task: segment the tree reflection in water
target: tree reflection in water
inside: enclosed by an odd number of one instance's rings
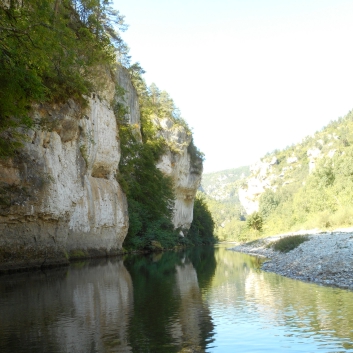
[[[75,263],[68,267],[37,272],[0,276],[0,353],[37,352],[53,353],[62,352],[96,353],[161,352],[165,353],[216,352],[313,352],[332,353],[353,351],[353,292],[296,281],[259,270],[259,260],[247,255],[235,253],[220,246],[188,249],[184,251],[143,255],[130,255],[125,258],[108,259]]]
[[[169,252],[165,254],[129,257],[124,263],[131,275],[134,288],[134,313],[129,326],[129,340],[134,352],[144,352],[148,351],[159,352],[180,352],[184,349],[189,348],[196,352],[203,352],[211,340],[213,327],[209,310],[202,297],[202,286],[207,285],[215,271],[216,263],[214,259],[214,249],[209,247],[202,247],[194,251]]]

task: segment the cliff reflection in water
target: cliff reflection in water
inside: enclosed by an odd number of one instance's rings
[[[104,260],[99,262],[76,263],[67,268],[62,268],[40,272],[20,274],[0,277],[0,352],[130,352],[126,337],[128,322],[132,308],[133,294],[131,278],[121,260]]]
[[[130,255],[123,259],[113,259],[72,264],[69,268],[54,269],[41,272],[0,276],[0,353],[43,352],[47,353],[68,352],[91,353],[95,352],[138,353],[235,352],[302,352],[337,353],[353,351],[353,292],[305,283],[261,271],[256,258],[226,250],[224,246],[192,248],[186,251],[144,255]]]
[[[121,259],[114,259],[76,263],[67,268],[54,269],[38,272],[0,276],[0,352],[46,352],[125,352],[181,352],[185,347],[192,348],[194,352],[203,352],[210,339],[213,328],[209,311],[202,299],[198,270],[208,269],[199,275],[204,283],[208,283],[215,270],[214,249],[197,250],[192,256],[184,252],[172,252],[142,256],[129,256],[125,261],[126,267]]]
[[[213,327],[209,309],[202,297],[202,285],[210,281],[215,271],[216,263],[214,257],[214,249],[210,247],[204,247],[193,251],[169,253],[139,257],[132,257],[126,260],[125,264],[131,275],[134,287],[134,314],[131,320],[129,336],[131,345],[134,352],[181,352],[185,347],[191,348],[196,352],[203,352],[208,344],[212,341]],[[198,269],[209,268],[200,277],[204,279],[200,281]]]

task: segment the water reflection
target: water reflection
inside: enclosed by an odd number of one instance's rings
[[[130,352],[126,334],[133,298],[131,278],[121,260],[104,261],[85,263],[77,263],[68,268],[63,268],[41,272],[20,274],[0,277],[0,352]]]
[[[191,349],[195,352],[203,352],[212,335],[212,322],[207,304],[203,301],[198,279],[198,275],[187,252],[176,252],[172,253],[160,254],[158,258],[153,255],[141,257],[131,257],[124,262],[131,275],[134,287],[134,313],[130,327],[130,340],[134,352],[180,352],[186,349]],[[214,259],[210,258],[210,252],[206,256],[202,256],[205,249],[198,254],[198,263],[202,262],[202,258],[213,265],[213,274],[216,266]]]
[[[119,352],[185,353],[190,352],[235,352],[353,352],[353,292],[304,283],[261,271],[259,259],[229,251],[224,248],[201,247],[180,252],[171,252],[141,256],[129,256],[125,259],[114,259],[77,263],[69,267],[42,272],[0,276],[0,352]]]
[[[249,351],[265,351],[272,347],[273,351],[281,351],[278,346],[282,345],[284,351],[307,352],[344,352],[353,350],[353,292],[334,288],[325,287],[293,280],[273,274],[259,271],[259,260],[253,257],[235,253],[221,248],[216,252],[217,268],[212,285],[208,293],[208,300],[213,303],[217,303],[216,308],[213,314],[222,316],[222,322],[226,319],[230,320],[231,325],[237,332],[243,343],[247,344]],[[247,338],[242,335],[243,329],[249,329],[245,322],[252,319],[252,337]],[[253,337],[256,336],[260,340],[263,335],[263,347],[254,346]],[[226,311],[218,312],[220,305],[231,313],[227,319],[224,314]],[[272,342],[264,336],[273,334]]]

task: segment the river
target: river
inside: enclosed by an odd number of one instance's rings
[[[214,247],[202,247],[183,251],[144,255],[129,255],[122,258],[113,258],[73,263],[68,267],[0,276],[0,352],[43,352],[48,353],[55,352],[142,352],[162,353],[221,352],[306,352],[353,352],[353,292],[301,282],[259,270],[259,259],[227,250],[225,244]]]

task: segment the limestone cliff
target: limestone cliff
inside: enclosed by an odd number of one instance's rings
[[[173,221],[174,227],[186,231],[189,229],[193,218],[193,208],[195,195],[201,181],[202,169],[202,160],[194,160],[188,150],[189,147],[192,142],[192,134],[185,126],[175,123],[169,118],[162,118],[154,117],[154,123],[159,127],[159,133],[166,141],[169,147],[168,152],[162,156],[157,166],[164,173],[172,178],[174,182],[175,194],[176,199],[175,203]]]
[[[20,154],[11,160],[0,161],[0,181],[2,204],[0,211],[0,268],[29,267],[67,262],[69,258],[113,254],[120,251],[128,228],[128,217],[126,197],[115,178],[120,158],[119,135],[115,116],[109,101],[114,99],[115,85],[110,73],[102,72],[102,76],[106,82],[105,90],[86,98],[86,107],[80,106],[70,99],[67,103],[47,106],[39,105],[34,108],[34,118],[41,121],[41,127],[31,132]],[[117,69],[115,80],[125,85],[124,90],[128,99],[131,123],[139,118],[137,95],[132,86],[126,79],[127,75],[126,71]]]
[[[114,113],[114,102],[123,103],[127,108],[126,120],[135,128],[137,134],[141,137],[138,97],[126,70],[119,68],[114,72],[100,72],[105,89],[86,98],[87,105],[83,107],[71,100],[61,104],[35,106],[34,118],[41,122],[40,127],[28,134],[24,147],[16,157],[10,160],[0,160],[0,269],[23,268],[62,263],[67,262],[69,258],[115,254],[120,251],[128,229],[128,211],[126,197],[115,177],[119,167],[120,153],[119,131]],[[155,118],[155,122],[159,127],[160,134],[167,142],[170,149],[162,158],[158,166],[163,172],[172,177],[175,185],[176,197],[173,223],[176,228],[188,229],[192,221],[194,198],[201,179],[202,162],[193,162],[188,149],[192,139],[191,133],[184,127],[168,119]],[[117,94],[117,85],[122,90]]]
[[[100,101],[96,95],[91,95],[86,108],[82,109],[72,101],[60,105],[48,107],[37,107],[36,115],[51,126],[46,130],[36,130],[31,134],[20,155],[11,161],[1,162],[0,180],[10,204],[1,208],[0,229],[0,261],[4,267],[14,264],[26,267],[48,263],[63,262],[67,256],[73,257],[90,253],[97,254],[115,253],[120,250],[127,231],[128,221],[126,198],[114,176],[118,167],[120,156],[118,135],[115,116],[105,101]]]
[[[273,157],[270,161],[260,161],[256,163],[250,167],[250,175],[245,181],[238,191],[239,197],[240,202],[243,207],[248,215],[258,211],[259,207],[259,199],[262,193],[268,188],[277,189],[274,187],[272,187],[272,182],[276,179],[276,175],[272,173],[272,166],[277,164],[277,158]]]

